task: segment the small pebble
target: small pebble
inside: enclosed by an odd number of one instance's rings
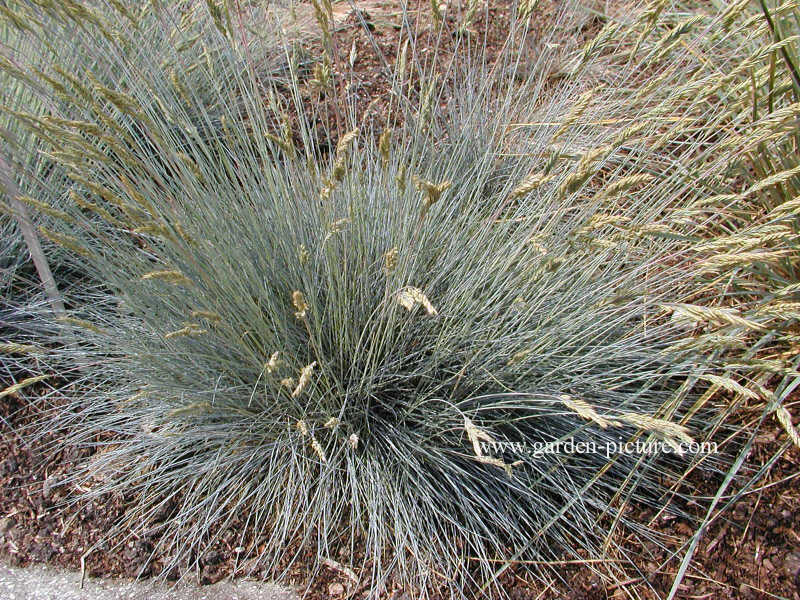
[[[328,588],[329,595],[336,597],[344,595],[344,586],[340,583],[331,583]]]
[[[8,517],[3,517],[5,518],[0,519],[0,535],[4,534],[10,530],[14,523],[12,519]]]
[[[48,499],[52,496],[53,489],[57,484],[58,482],[56,477],[48,477],[43,483],[42,488],[42,492],[43,498]]]
[[[796,553],[790,553],[785,556],[784,563],[784,570],[786,575],[791,578],[795,577],[796,575],[800,573],[800,554]]]

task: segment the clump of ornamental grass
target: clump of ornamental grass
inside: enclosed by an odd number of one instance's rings
[[[61,220],[70,218],[63,209],[65,203],[61,193],[70,185],[64,173],[53,161],[41,155],[34,135],[6,112],[0,114],[0,261],[0,399],[34,389],[36,384],[51,378],[43,367],[42,357],[46,352],[44,345],[52,341],[57,332],[50,321],[51,311],[63,309],[63,294],[78,277],[73,266],[72,254],[59,245],[48,243],[39,230],[48,218],[57,230],[62,228]],[[45,111],[45,103],[35,92],[6,70],[0,70],[0,87],[3,91],[2,104],[41,113]],[[31,56],[35,42],[27,38],[12,24],[3,20],[0,24],[0,61],[10,67],[23,56]],[[3,414],[0,418],[5,426],[12,415]]]
[[[787,433],[778,451],[761,467],[764,473],[792,444],[800,446],[800,436],[786,403],[800,381],[797,352],[800,288],[797,235],[800,170],[797,159],[797,110],[800,86],[798,42],[800,7],[796,2],[762,2],[732,2],[717,12],[708,7],[653,2],[631,24],[629,16],[610,20],[576,60],[572,71],[614,81],[633,69],[639,72],[637,84],[618,88],[618,101],[662,122],[682,122],[685,134],[677,137],[668,132],[651,138],[651,145],[665,149],[696,182],[706,188],[705,197],[686,206],[673,206],[669,234],[684,237],[697,267],[697,287],[675,314],[692,334],[686,345],[721,365],[720,372],[701,376],[711,384],[702,401],[719,395],[729,398],[726,412],[751,422],[740,430],[746,439],[742,459],[766,419],[776,419]],[[685,554],[671,593],[673,597],[704,530],[749,488],[746,484],[722,503],[731,478],[743,462],[736,460]],[[687,143],[697,148],[693,155],[686,152]]]
[[[796,149],[800,140],[797,119],[800,96],[800,52],[797,40],[800,33],[800,5],[796,2],[777,4],[763,1],[749,5],[731,6],[722,19],[728,33],[721,42],[730,46],[731,62],[735,64],[730,83],[740,95],[723,115],[732,125],[725,128],[722,143],[739,157],[721,177],[717,195],[692,207],[697,213],[713,215],[695,249],[702,269],[702,284],[716,299],[702,304],[723,308],[734,306],[750,324],[746,328],[729,323],[719,332],[740,342],[725,353],[727,374],[741,382],[743,390],[734,389],[741,400],[764,402],[765,413],[776,418],[787,432],[787,442],[800,447],[800,437],[784,404],[791,390],[798,385],[798,324],[800,317],[800,246],[797,234],[800,217],[800,162]]]
[[[18,225],[20,218],[31,220],[58,288],[69,287],[80,279],[64,250],[61,223],[70,220],[63,207],[77,202],[67,161],[54,159],[41,144],[56,134],[64,140],[100,132],[89,123],[65,122],[57,117],[63,103],[68,102],[66,88],[55,84],[53,95],[48,96],[32,78],[35,73],[53,84],[51,77],[45,74],[48,68],[59,70],[62,77],[78,86],[90,85],[124,94],[142,75],[137,66],[143,58],[158,63],[180,95],[185,109],[189,103],[202,105],[211,122],[206,129],[195,134],[210,136],[223,135],[224,123],[219,117],[208,89],[210,79],[193,77],[199,63],[214,77],[227,80],[231,72],[242,68],[244,58],[234,56],[226,46],[204,29],[208,23],[195,4],[183,2],[165,2],[166,9],[157,17],[148,5],[120,7],[113,11],[99,2],[89,11],[75,3],[59,8],[66,14],[104,28],[106,36],[114,36],[114,22],[125,23],[137,32],[135,43],[129,38],[118,50],[125,53],[126,65],[112,65],[80,51],[68,37],[55,41],[38,34],[42,29],[35,10],[20,1],[4,7],[0,43],[2,47],[0,82],[8,93],[3,99],[0,125],[5,147],[1,163],[4,176],[0,189],[3,193],[0,218],[5,245],[0,251],[0,286],[17,301],[33,296],[42,285],[30,261],[29,251]],[[257,77],[265,79],[278,78],[283,67],[275,44],[268,39],[271,28],[254,33],[248,50],[250,59],[256,61]],[[154,18],[179,19],[184,37],[177,42],[165,36],[170,32],[166,28],[153,26]],[[158,154],[130,123],[126,123],[130,137],[121,145],[130,152],[130,138],[137,138],[139,151]],[[118,158],[112,144],[102,151],[110,158]],[[179,76],[174,62],[184,59]],[[184,53],[190,51],[193,63],[187,62]],[[95,224],[100,227],[109,221],[101,218]]]
[[[616,95],[625,77],[587,93],[577,81],[546,82],[556,47],[544,45],[530,75],[515,78],[513,52],[498,64],[451,70],[420,93],[421,105],[397,101],[403,124],[394,131],[363,129],[357,121],[332,133],[334,149],[315,140],[296,79],[286,93],[260,78],[248,58],[247,32],[227,9],[209,2],[208,30],[248,67],[222,78],[183,43],[186,25],[155,8],[153,25],[176,43],[170,69],[144,53],[129,61],[136,29],[115,29],[92,8],[41,3],[27,7],[41,24],[25,35],[73,42],[95,62],[84,81],[69,77],[57,63],[26,76],[59,102],[55,115],[22,117],[75,184],[62,244],[100,285],[61,321],[63,348],[53,359],[70,364],[71,387],[62,390],[48,426],[63,430],[63,442],[94,449],[97,455],[76,476],[87,499],[118,491],[131,501],[116,531],[129,538],[160,523],[156,552],[167,567],[202,560],[203,552],[231,530],[241,551],[279,578],[310,549],[315,568],[334,560],[377,594],[391,581],[457,595],[483,590],[512,562],[538,573],[539,561],[601,559],[614,552],[621,532],[658,546],[667,543],[646,525],[630,519],[632,505],[681,512],[679,481],[687,468],[719,469],[722,458],[690,451],[725,423],[713,404],[695,390],[699,376],[720,376],[697,350],[686,346],[686,307],[698,274],[675,211],[702,201],[709,193],[686,165],[716,142],[713,131],[692,132],[643,105],[628,109],[624,128],[607,125],[625,108]],[[180,82],[189,70],[214,101],[202,103]],[[99,73],[130,73],[124,92],[101,80]],[[655,452],[620,452],[626,441],[657,444]],[[291,132],[286,114],[294,109],[297,130]],[[222,135],[201,135],[220,122]],[[676,146],[650,144],[658,135]]]
[[[618,100],[663,121],[680,120],[686,132],[682,139],[667,133],[653,138],[651,143],[666,148],[708,191],[704,198],[687,206],[673,207],[674,235],[685,235],[698,267],[698,288],[679,313],[692,326],[697,349],[726,363],[724,377],[713,379],[713,392],[727,392],[737,397],[734,407],[751,400],[764,405],[765,415],[774,413],[788,433],[789,443],[800,440],[782,403],[798,382],[796,355],[800,267],[797,237],[800,167],[795,149],[798,143],[797,106],[800,99],[800,55],[797,41],[800,6],[792,1],[778,6],[765,2],[733,2],[718,13],[695,7],[669,7],[664,3],[653,3],[632,26],[635,35],[612,19],[596,38],[607,44],[589,43],[576,65],[576,74],[595,53],[605,58],[602,77],[616,78],[633,64],[639,64],[640,85],[619,90]],[[687,142],[699,149],[693,156],[684,152]],[[650,78],[646,65],[659,75]]]
[[[129,39],[121,50],[127,56],[125,66],[109,64],[77,49],[77,39],[67,34],[56,40],[40,34],[42,25],[34,8],[16,1],[3,6],[3,19],[0,23],[0,86],[4,91],[0,112],[0,134],[3,140],[0,161],[0,347],[5,348],[3,382],[13,386],[26,377],[41,375],[38,357],[43,345],[64,342],[53,336],[51,316],[64,319],[64,306],[81,306],[84,290],[101,284],[74,260],[80,251],[71,240],[68,229],[78,223],[68,210],[77,207],[83,211],[84,225],[97,232],[120,226],[105,208],[81,198],[75,183],[77,175],[63,156],[57,161],[46,141],[57,135],[64,142],[80,139],[82,135],[100,135],[101,130],[87,122],[71,122],[59,118],[69,103],[66,88],[55,83],[48,73],[50,68],[74,86],[93,85],[123,93],[142,75],[137,66],[143,57],[160,65],[184,99],[189,93],[210,117],[210,124],[200,135],[221,135],[225,124],[219,118],[208,90],[208,78],[196,79],[193,74],[199,62],[212,76],[227,79],[231,71],[242,69],[244,58],[228,51],[228,45],[209,35],[197,6],[183,2],[167,2],[168,9],[156,16],[148,5],[121,7],[122,13],[97,3],[91,15],[74,3],[60,9],[97,25],[106,23],[106,35],[113,36],[113,22],[124,23],[135,28],[135,40]],[[248,57],[255,61],[258,78],[278,80],[281,70],[277,46],[267,38],[272,29],[265,27],[253,33]],[[165,36],[172,30],[152,25],[155,18],[180,19],[186,37],[178,43]],[[131,123],[123,123],[139,141],[140,150],[153,155],[158,153]],[[182,79],[177,78],[174,61],[183,59],[182,51],[194,48],[193,62],[182,65]],[[110,160],[118,159],[113,146],[108,145],[101,150]],[[42,90],[44,81],[54,85],[51,95]]]
[[[43,211],[63,217],[65,213],[59,209],[60,199],[50,193],[54,187],[65,186],[66,179],[53,162],[39,156],[33,136],[11,116],[4,112],[0,118],[0,134],[3,140],[3,150],[0,156],[0,192],[2,196],[0,207],[0,289],[0,297],[9,306],[35,300],[42,287],[19,226],[20,217],[30,222],[30,229],[34,234],[41,221],[39,214]],[[29,87],[4,70],[0,74],[0,84],[4,91],[3,103],[13,107],[27,106],[38,112],[44,111],[44,104]],[[20,56],[31,52],[33,44],[24,38],[12,24],[4,22],[0,25],[0,41],[3,49],[14,49],[13,55],[7,56],[5,50],[0,58],[9,67]],[[49,261],[60,277],[65,274],[68,258],[60,246],[48,247]]]

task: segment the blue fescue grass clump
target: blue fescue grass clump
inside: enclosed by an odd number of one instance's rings
[[[605,126],[625,111],[613,91],[545,86],[555,50],[545,45],[529,76],[513,78],[514,55],[504,65],[449,72],[437,81],[423,78],[419,104],[398,102],[402,123],[394,130],[375,130],[343,117],[329,148],[302,107],[302,84],[295,78],[282,88],[259,76],[243,34],[220,7],[187,20],[154,8],[149,24],[175,43],[156,58],[130,50],[140,25],[134,17],[127,32],[92,8],[42,3],[23,5],[40,24],[24,34],[70,45],[93,59],[85,79],[71,77],[55,63],[41,73],[22,73],[59,101],[57,114],[21,116],[72,180],[67,228],[59,239],[97,283],[64,320],[56,360],[73,380],[52,416],[68,443],[92,447],[99,453],[75,479],[90,483],[88,497],[120,490],[132,501],[120,530],[131,535],[162,520],[158,551],[175,563],[199,556],[228,527],[235,527],[245,556],[256,557],[276,575],[310,547],[318,564],[332,556],[354,567],[377,593],[389,578],[418,587],[463,593],[465,582],[489,580],[507,562],[607,556],[620,529],[657,543],[658,536],[627,516],[633,501],[663,509],[671,496],[664,479],[715,460],[681,451],[721,425],[690,385],[712,365],[686,349],[686,322],[676,317],[692,289],[695,272],[674,212],[706,194],[652,139],[685,134],[681,121],[628,112],[621,128]],[[246,66],[219,74],[190,40],[197,23]],[[664,453],[616,454],[611,444],[638,440],[661,441]],[[580,441],[596,451],[528,453],[528,448]],[[713,142],[713,131],[702,131],[682,143],[686,157]],[[395,91],[403,99],[402,85],[416,54],[398,67]],[[119,88],[99,73],[115,73],[127,83]]]

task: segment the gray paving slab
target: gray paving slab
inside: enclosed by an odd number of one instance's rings
[[[52,567],[36,566],[25,568],[18,568],[0,564],[0,600],[299,600],[299,595],[291,589],[274,584],[252,581],[222,582],[213,585],[201,586],[183,583],[173,585],[121,579],[85,579],[82,590],[80,586],[80,574]]]

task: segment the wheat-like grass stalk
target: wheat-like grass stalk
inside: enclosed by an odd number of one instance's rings
[[[776,417],[788,435],[793,444],[800,449],[800,433],[794,425],[793,425],[791,416],[787,409],[782,406],[778,406],[775,411]]]
[[[3,398],[7,396],[14,396],[23,389],[37,383],[52,377],[51,375],[37,375],[39,376],[29,377],[0,391],[0,398]]]

